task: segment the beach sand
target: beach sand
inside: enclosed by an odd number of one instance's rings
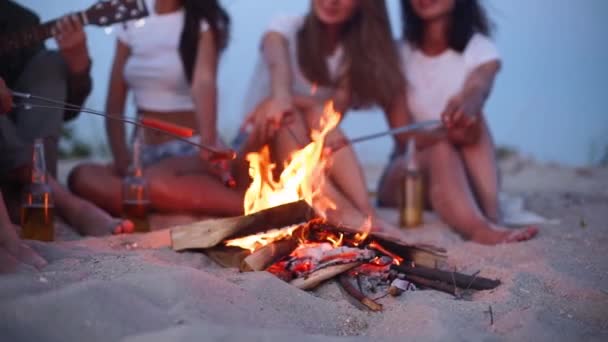
[[[348,301],[333,281],[312,292],[301,291],[264,272],[244,273],[219,267],[201,253],[176,253],[165,247],[153,249],[155,234],[133,246],[134,237],[78,238],[63,227],[59,231],[60,242],[30,244],[50,262],[41,272],[25,268],[14,274],[0,276],[0,341],[257,341],[430,340],[470,340],[608,341],[608,168],[574,169],[556,165],[543,165],[515,156],[500,163],[505,191],[525,198],[528,208],[546,217],[560,220],[559,224],[543,225],[538,237],[529,242],[491,247],[465,241],[441,224],[435,223],[408,234],[409,241],[431,243],[448,249],[449,263],[460,272],[471,273],[480,270],[483,276],[502,279],[503,284],[493,291],[476,292],[468,301],[435,291],[409,291],[396,298],[383,298],[384,312],[372,313],[359,310]],[[370,180],[378,176],[379,168],[367,167]],[[387,218],[395,218],[395,212],[384,212]]]

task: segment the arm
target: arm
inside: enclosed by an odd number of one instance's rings
[[[67,82],[68,84],[67,88],[68,92],[66,102],[80,106],[82,106],[92,89],[92,80],[90,74],[91,62],[86,43],[86,37],[81,22],[69,15],[58,20],[54,30],[54,35],[60,50],[60,52],[66,62],[68,74]],[[66,110],[64,117],[68,119],[73,118],[78,114],[72,111]]]
[[[106,105],[106,112],[116,116],[124,116],[124,109],[128,88],[123,76],[123,72],[125,64],[130,53],[129,47],[125,44],[118,40],[117,42],[115,55],[110,78],[108,94]],[[130,160],[126,142],[124,123],[121,121],[106,119],[106,129],[110,146],[114,159],[115,169],[119,174],[124,175],[128,167]]]
[[[217,76],[218,54],[212,31],[209,30],[201,32],[198,44],[198,51],[195,64],[191,89],[201,138],[201,143],[213,146],[217,144],[217,89],[216,80]]]
[[[267,110],[253,118],[256,129],[263,140],[269,139],[275,134],[280,125],[283,114],[293,110],[292,81],[292,77],[288,46],[287,40],[280,34],[276,32],[270,32],[264,36],[262,43],[262,49],[263,57],[269,69],[271,84],[271,91],[270,102]]]
[[[481,114],[483,106],[491,91],[495,77],[500,68],[500,61],[495,60],[485,63],[477,67],[469,74],[461,91],[449,101],[442,115],[442,119],[447,128],[462,127],[467,128],[474,125],[478,120]]]

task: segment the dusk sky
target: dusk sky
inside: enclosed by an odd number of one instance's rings
[[[608,32],[608,0],[587,0],[574,2],[569,0],[515,0],[509,1],[487,0],[483,2],[497,25],[495,38],[503,58],[503,67],[487,107],[487,113],[493,134],[498,144],[516,147],[525,154],[543,161],[555,161],[568,164],[581,165],[598,162],[608,149],[608,95],[605,90],[608,77],[608,48],[605,37]],[[273,1],[269,0],[226,0],[222,1],[232,18],[233,28],[230,46],[222,58],[219,81],[220,97],[220,129],[223,136],[231,139],[242,117],[242,102],[257,57],[259,39],[269,21],[279,13],[305,13],[310,5],[308,0]],[[89,45],[93,59],[94,90],[87,103],[90,108],[103,109],[114,46],[114,36],[100,28],[88,27]],[[94,1],[64,0],[23,0],[17,1],[37,11],[45,21],[71,11],[83,9]],[[350,114],[342,125],[350,136],[379,131],[387,127],[379,111]],[[106,140],[102,119],[82,114],[75,124],[77,135],[94,145],[101,145]],[[358,145],[358,152],[365,163],[384,163],[391,148],[391,140],[385,139]],[[388,1],[395,37],[399,36],[400,25],[399,2],[394,0]],[[48,46],[54,46],[50,40]]]

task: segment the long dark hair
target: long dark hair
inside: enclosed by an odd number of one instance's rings
[[[451,26],[448,33],[448,43],[451,48],[459,52],[463,52],[474,33],[480,33],[490,37],[493,26],[488,17],[485,10],[478,0],[455,0],[454,8],[451,14],[452,18]],[[411,4],[410,0],[401,0],[402,17],[403,25],[403,36],[411,44],[418,47],[422,45],[424,37],[424,22],[415,12]]]
[[[342,42],[344,54],[339,76],[337,80],[331,80],[326,63],[325,47],[324,40],[323,25],[312,9],[305,19],[304,24],[297,34],[297,54],[299,67],[308,80],[322,86],[336,86],[345,84],[350,92],[352,105],[356,107],[378,104],[385,107],[389,105],[395,95],[403,89],[403,81],[401,73],[397,72],[399,65],[398,54],[392,36],[386,8],[385,0],[361,0],[359,9],[346,24],[342,32]]]
[[[186,76],[189,82],[192,82],[195,62],[198,51],[198,46],[201,21],[204,20],[208,23],[214,37],[215,43],[218,53],[224,50],[228,43],[230,27],[230,18],[226,11],[221,7],[218,0],[184,0],[183,5],[185,14],[183,30],[180,38],[179,51]]]

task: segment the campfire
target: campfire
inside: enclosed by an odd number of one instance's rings
[[[330,154],[324,153],[326,137],[340,122],[340,113],[336,112],[331,102],[325,106],[321,116],[318,129],[311,132],[311,143],[293,153],[277,177],[275,164],[270,161],[270,149],[266,145],[260,152],[247,154],[252,182],[246,193],[244,201],[244,216],[204,221],[188,225],[175,227],[171,230],[172,242],[174,250],[201,249],[222,266],[237,267],[242,271],[266,271],[302,290],[309,290],[330,279],[337,279],[344,290],[371,311],[379,311],[383,308],[375,299],[388,294],[396,295],[417,287],[434,289],[457,295],[463,290],[477,290],[492,289],[499,285],[499,281],[439,269],[437,265],[445,263],[445,250],[427,245],[412,245],[372,230],[371,217],[359,227],[348,227],[329,224],[326,219],[328,210],[336,210],[336,204],[322,192],[326,177],[326,171],[331,162]]]

